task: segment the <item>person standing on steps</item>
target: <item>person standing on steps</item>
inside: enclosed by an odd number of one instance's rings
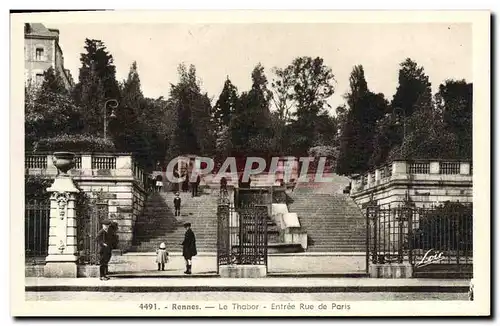
[[[199,184],[201,181],[201,177],[198,175],[196,179],[197,180],[191,180],[191,183],[192,197],[197,197],[198,195],[198,188]]]
[[[202,176],[198,175],[196,181],[196,189],[195,196],[199,196],[198,195],[199,186],[201,182],[201,177]]]
[[[175,215],[173,216],[180,216],[181,200],[180,196],[179,198],[179,193],[177,192],[173,201],[175,210]]]
[[[185,274],[190,274],[193,272],[191,271],[192,265],[192,257],[196,256],[197,254],[195,234],[194,233],[191,229],[191,223],[186,222],[188,223],[184,223],[184,226],[186,230],[184,240],[182,244],[183,248],[183,255],[186,262],[186,269]]]
[[[115,239],[109,229],[110,225],[111,225],[111,221],[106,219],[102,223],[102,229],[98,233],[96,237],[96,241],[98,242],[99,248],[99,264],[100,280],[109,280],[109,277],[107,276],[108,268],[108,264],[111,258],[112,252],[112,243]]]
[[[157,175],[156,178],[156,192],[160,193],[163,186],[163,180],[161,175]]]

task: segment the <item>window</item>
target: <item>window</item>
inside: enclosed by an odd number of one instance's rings
[[[36,74],[36,76],[35,80],[36,84],[40,85],[42,84],[44,79],[44,75],[42,74]]]
[[[35,60],[37,61],[41,61],[43,60],[44,50],[43,48],[36,48],[35,55]]]

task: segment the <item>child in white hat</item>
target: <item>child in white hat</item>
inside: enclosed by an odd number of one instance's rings
[[[165,264],[168,263],[169,259],[168,255],[169,255],[167,251],[166,252],[166,247],[165,243],[162,242],[159,247],[160,248],[156,250],[156,262],[158,265],[158,271],[160,271],[160,267],[163,272],[165,269]]]

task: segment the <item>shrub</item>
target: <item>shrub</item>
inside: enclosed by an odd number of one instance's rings
[[[114,144],[111,140],[89,135],[72,135],[65,134],[57,136],[41,139],[34,144],[34,151],[47,152],[61,151],[80,152],[112,152],[116,150]]]
[[[50,194],[45,190],[52,185],[54,179],[48,179],[42,177],[38,175],[36,176],[26,176],[25,181],[25,199],[48,199]]]

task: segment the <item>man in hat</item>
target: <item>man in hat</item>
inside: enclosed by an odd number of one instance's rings
[[[196,242],[194,233],[191,229],[191,223],[184,223],[184,226],[186,230],[184,240],[182,244],[183,246],[183,255],[186,262],[186,269],[185,274],[191,274],[192,261],[192,257],[197,255]]]
[[[99,247],[100,273],[100,280],[109,280],[109,277],[107,277],[108,269],[108,264],[111,258],[112,252],[112,242],[115,240],[109,229],[111,221],[107,219],[102,222],[102,229],[98,233],[96,239],[98,243]]]

